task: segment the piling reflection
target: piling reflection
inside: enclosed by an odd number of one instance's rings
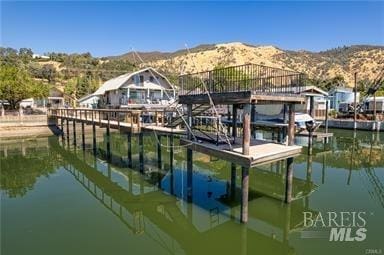
[[[281,161],[251,169],[249,173],[250,184],[248,209],[249,219],[247,224],[243,225],[239,223],[241,203],[241,171],[230,163],[197,153],[192,155],[192,171],[188,172],[187,154],[184,148],[177,147],[177,137],[161,136],[155,139],[151,134],[142,136],[142,157],[139,148],[140,137],[133,135],[129,138],[126,134],[110,133],[110,155],[106,152],[107,146],[103,136],[97,136],[97,153],[93,151],[93,138],[86,135],[84,150],[82,144],[73,145],[73,139],[38,139],[31,141],[5,144],[1,143],[1,189],[7,197],[25,196],[34,186],[40,176],[47,176],[60,169],[65,169],[85,190],[122,223],[130,234],[152,240],[169,253],[205,254],[212,253],[236,254],[243,253],[294,254],[298,251],[292,241],[293,233],[303,229],[303,211],[317,213],[310,195],[320,186],[330,181],[335,171],[343,170],[345,174],[344,185],[356,186],[356,179],[363,181],[370,198],[384,208],[384,191],[382,179],[377,172],[377,168],[384,167],[383,156],[382,135],[367,133],[359,133],[355,135],[336,134],[329,144],[327,150],[315,150],[312,156],[304,154],[295,159],[295,170],[300,170],[303,175],[295,174],[293,181],[293,202],[288,205],[281,202],[284,196],[285,163]]]
[[[73,152],[66,150],[57,145],[51,145],[63,158],[65,167],[83,187],[123,222],[134,235],[144,235],[153,238],[171,253],[175,253],[180,249],[187,253],[193,252],[197,254],[206,252],[207,246],[214,246],[217,251],[238,253],[239,249],[248,252],[264,250],[272,251],[276,254],[294,254],[294,249],[288,242],[289,232],[302,228],[303,224],[301,215],[304,210],[310,210],[305,204],[303,199],[299,198],[290,205],[286,205],[275,199],[261,196],[253,190],[250,195],[249,214],[250,220],[245,228],[232,220],[239,212],[238,199],[231,199],[231,194],[227,181],[219,179],[203,172],[194,171],[190,177],[188,172],[178,167],[174,168],[170,164],[161,180],[161,193],[158,185],[152,182],[158,178],[144,179],[140,177],[140,169],[125,171],[113,166],[112,174],[106,174],[100,164],[91,166],[90,162],[99,160],[89,153],[83,154],[82,158],[74,157]],[[263,178],[259,183],[273,181],[277,173],[267,174],[263,172],[259,175],[251,176],[256,179]],[[123,175],[128,185],[124,186],[119,182],[113,181],[113,174]],[[192,182],[188,185],[188,178],[193,178]],[[173,196],[165,195],[163,192],[175,195]],[[268,188],[270,189],[275,183],[273,182]],[[265,225],[269,228],[259,227]],[[146,173],[147,177],[152,175]],[[237,190],[237,194],[242,193]]]

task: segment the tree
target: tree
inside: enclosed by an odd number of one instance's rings
[[[11,66],[3,65],[0,71],[0,99],[7,100],[9,103],[12,109],[16,109],[20,101],[27,98],[43,98],[48,96],[49,90],[49,86],[31,78],[27,72],[23,70],[16,67]]]
[[[19,56],[22,60],[25,64],[26,63],[30,62],[33,56],[33,51],[29,48],[20,48],[19,51]]]
[[[65,87],[64,92],[69,95],[76,98],[80,98],[84,96],[92,93],[97,90],[100,84],[100,79],[97,77],[93,77],[92,75],[88,74],[88,75],[70,79],[67,83]]]
[[[1,64],[18,65],[21,63],[22,65],[22,63],[18,57],[18,53],[16,49],[10,48],[5,48],[1,47],[0,50],[0,56]]]
[[[43,66],[41,71],[42,77],[42,78],[47,79],[49,83],[53,82],[56,76],[56,68],[51,64],[47,64]]]

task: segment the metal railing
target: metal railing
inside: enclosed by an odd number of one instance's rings
[[[247,64],[238,66],[219,68],[210,71],[187,74],[179,76],[179,84],[180,88],[179,95],[193,95],[204,94],[207,92],[204,86],[204,84],[210,93],[236,92],[245,91],[252,91],[253,93],[264,94],[283,94],[287,95],[301,93],[304,87],[304,74],[288,70],[260,65],[252,64]]]

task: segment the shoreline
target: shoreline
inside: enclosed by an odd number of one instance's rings
[[[0,140],[6,140],[14,138],[27,138],[42,137],[46,137],[56,135],[60,133],[60,131],[58,127],[54,126],[49,126],[45,125],[47,126],[27,126],[29,127],[24,126],[2,127],[0,129]]]

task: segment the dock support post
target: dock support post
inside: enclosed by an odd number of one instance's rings
[[[169,160],[170,166],[170,194],[173,195],[174,193],[174,177],[173,168],[174,154],[173,143],[173,134],[170,134],[169,138],[170,152],[170,156]]]
[[[286,175],[285,184],[285,203],[290,203],[292,199],[292,190],[293,172],[293,158],[291,157],[289,158],[287,158]]]
[[[250,131],[250,124],[251,126],[250,120],[251,108],[250,104],[245,104],[243,108],[243,154],[245,155],[249,155],[250,139],[251,132]]]
[[[246,223],[248,220],[248,199],[249,181],[249,168],[247,167],[242,167],[242,188],[241,207],[241,221],[242,223]]]
[[[132,195],[133,189],[133,174],[132,170],[129,170],[128,172],[128,176],[129,180],[128,181],[129,186],[128,190],[130,194],[131,193]]]
[[[82,135],[82,147],[84,151],[85,149],[85,132],[84,128],[85,130],[84,126],[84,122],[81,123]]]
[[[144,173],[144,153],[143,138],[143,134],[141,131],[139,134],[139,169],[140,173]]]
[[[326,101],[326,105],[325,120],[325,132],[328,133],[328,124],[329,120],[328,122],[329,107],[329,102],[328,97]],[[327,143],[327,139],[326,137],[326,141]]]
[[[173,146],[174,144],[173,139],[174,141],[173,136],[173,134],[170,134],[169,138],[170,154],[169,162],[170,164],[170,168],[173,169],[174,154],[174,150]]]
[[[232,120],[232,134],[233,140],[234,142],[233,141],[234,145],[236,140],[237,134],[237,107],[239,107],[235,104],[233,104],[233,111],[232,115],[233,113]]]
[[[131,168],[132,168],[132,153],[131,136],[131,132],[128,132],[127,135],[127,159],[128,167]]]
[[[73,142],[76,147],[76,121],[77,120],[73,119],[73,134],[74,142]]]
[[[64,120],[61,116],[61,134],[63,145],[64,143],[64,132],[65,134],[64,127]]]
[[[93,151],[95,155],[96,153],[97,148],[96,141],[96,129],[95,124],[96,123],[92,122],[92,126],[93,140]]]
[[[293,104],[289,104],[289,110],[288,129],[288,144],[289,146],[294,145],[295,127],[295,105]]]
[[[235,163],[231,163],[231,177],[230,186],[231,184],[230,189],[230,196],[233,200],[235,198],[236,186],[236,165]]]
[[[189,203],[192,202],[192,186],[193,168],[193,159],[192,150],[187,148],[187,200]]]
[[[192,104],[188,104],[187,107],[187,114],[188,118],[187,120],[189,128],[187,130],[187,136],[189,140],[192,140],[192,135],[191,131],[192,127]]]
[[[312,155],[313,147],[313,129],[309,129],[311,130],[308,130],[309,135],[308,140],[308,155]],[[315,115],[314,100],[314,96],[310,96],[310,116],[314,119],[315,119]]]
[[[66,122],[66,134],[67,142],[69,145],[69,120],[67,117]]]
[[[162,167],[162,162],[161,147],[161,135],[156,136],[158,137],[157,146],[157,153],[158,159],[157,161],[159,171]]]
[[[256,119],[256,106],[253,102],[251,105],[251,126],[252,126],[251,130],[251,134],[254,139],[256,138],[256,129],[254,123]]]
[[[107,114],[107,127],[106,131],[107,145],[107,156],[108,162],[111,158],[110,145],[110,115],[109,111]]]

